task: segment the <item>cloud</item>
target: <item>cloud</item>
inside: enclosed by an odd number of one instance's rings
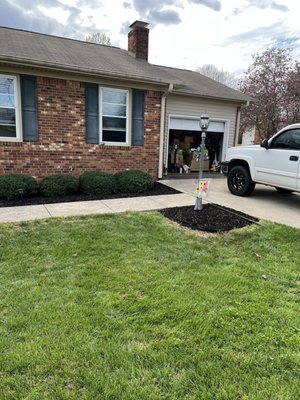
[[[275,46],[281,48],[294,48],[298,46],[299,46],[299,42],[300,38],[299,37],[291,36],[289,37],[282,37],[275,39]]]
[[[78,0],[76,4],[78,8],[80,8],[84,6],[87,6],[92,9],[98,9],[103,6],[102,2],[98,0]]]
[[[222,45],[228,46],[237,42],[248,42],[250,41],[262,39],[274,35],[274,31],[279,31],[280,33],[279,24],[275,23],[267,27],[265,26],[259,27],[250,31],[245,32],[230,36],[225,39],[222,43]]]
[[[132,7],[131,3],[125,2],[123,2],[123,8],[126,9],[132,9]]]
[[[63,5],[57,0],[42,0],[38,2],[38,4],[32,0],[17,0],[12,2],[8,0],[7,2],[10,3],[12,3],[12,5],[16,5],[16,7],[19,7],[23,9],[24,10],[28,10],[33,8],[39,5],[46,7],[63,7]]]
[[[241,44],[245,46],[254,43],[258,43],[262,46],[266,45],[284,48],[295,48],[299,46],[300,37],[290,33],[288,27],[283,23],[279,23],[277,22],[268,26],[262,26],[252,30],[234,35],[227,38],[220,44],[223,46],[229,46],[235,44]]]
[[[171,0],[133,0],[133,5],[135,9],[140,15],[140,19],[146,19],[153,27],[157,24],[173,25],[180,24],[181,20],[179,12],[167,7],[170,6],[177,6],[181,7],[181,1]]]
[[[124,35],[128,36],[127,35],[130,30],[129,26],[132,24],[132,21],[127,21],[123,23],[120,30],[120,34]]]
[[[40,11],[36,10],[34,14],[30,13],[26,13],[26,11],[19,7],[11,4],[8,0],[2,0],[2,10],[0,14],[0,26],[6,26],[21,29],[28,30],[41,31],[49,33],[54,32],[57,28],[59,24],[53,19],[49,18],[45,19]],[[26,2],[23,4],[26,5],[25,3],[30,3]]]
[[[282,4],[278,4],[276,1],[272,0],[248,0],[249,6],[250,7],[256,7],[260,9],[273,9],[285,12],[290,10],[288,8],[288,7]]]
[[[13,4],[8,0],[2,0],[2,10],[0,14],[0,26],[5,26],[14,28],[55,35],[58,36],[65,36],[73,38],[78,38],[82,28],[80,21],[80,9],[66,5],[61,4],[58,0],[40,0],[38,4],[30,0],[23,0]],[[53,6],[57,6],[69,12],[68,20],[66,25],[59,22],[54,18],[47,16],[36,7],[40,6],[49,8]],[[88,30],[95,31],[95,25],[91,25]]]
[[[138,11],[142,16],[146,16],[152,11],[160,11],[165,10],[167,6],[173,6],[183,8],[183,0],[133,0],[133,5],[136,11]],[[192,3],[199,5],[203,5],[216,11],[221,11],[221,0],[187,0]]]
[[[215,11],[220,11],[221,9],[221,2],[218,0],[189,0],[190,3],[198,4],[199,5],[203,5],[214,10]]]
[[[135,10],[137,11],[142,15],[146,15],[152,10],[160,10],[164,8],[165,6],[174,5],[176,4],[176,1],[172,0],[133,0],[133,5]]]
[[[276,1],[272,0],[247,0],[248,4],[241,8],[235,8],[232,15],[236,15],[241,13],[250,8],[267,9],[271,9],[283,12],[287,12],[290,10],[289,9],[286,5],[282,4],[278,4]]]
[[[156,24],[173,25],[179,24],[181,21],[179,14],[179,13],[173,10],[169,9],[166,10],[159,10],[161,11],[151,10],[149,13],[148,17],[152,24],[154,25]]]

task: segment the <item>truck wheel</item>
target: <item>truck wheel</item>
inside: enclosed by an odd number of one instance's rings
[[[255,182],[252,181],[250,174],[247,168],[243,166],[236,166],[231,169],[230,169],[227,180],[227,184],[229,189],[232,194],[239,196],[245,196],[250,195],[253,191],[255,187]]]

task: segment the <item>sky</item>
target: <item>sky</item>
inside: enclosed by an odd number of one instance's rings
[[[254,54],[260,53],[269,47],[291,48],[293,59],[300,60],[300,26],[299,22],[300,8],[300,0],[119,0],[0,0],[0,25],[58,36],[84,40],[87,34],[99,32],[105,33],[111,40],[111,44],[127,50],[127,36],[130,24],[137,20],[148,22],[150,31],[149,42],[149,63],[193,70],[205,64],[212,64],[239,77],[252,63]]]

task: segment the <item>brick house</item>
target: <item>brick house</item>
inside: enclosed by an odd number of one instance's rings
[[[233,144],[238,127],[239,107],[250,99],[241,93],[194,72],[152,65],[148,61],[148,29],[146,23],[135,21],[128,35],[128,51],[118,48],[8,28],[0,28],[0,174],[17,173],[32,175],[38,179],[56,173],[71,173],[78,176],[85,171],[96,170],[111,172],[128,169],[139,169],[149,172],[154,179],[161,178],[166,168],[170,133],[182,126],[182,133],[198,131],[194,121],[206,108],[214,118],[215,130],[224,129],[224,147]],[[222,122],[220,126],[219,116],[224,114]],[[193,115],[189,115],[187,110],[193,110]],[[188,130],[183,121],[189,122]],[[227,122],[227,133],[225,138],[225,126]]]

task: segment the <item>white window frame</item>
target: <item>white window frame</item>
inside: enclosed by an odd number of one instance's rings
[[[129,101],[130,91],[126,89],[113,88],[109,87],[99,87],[99,131],[99,141],[100,143],[104,143],[108,145],[124,146],[128,146],[129,144]],[[103,140],[102,129],[102,98],[102,94],[104,90],[107,90],[119,92],[126,93],[126,117],[125,119],[126,121],[125,142],[105,141]]]
[[[6,74],[4,73],[0,73],[0,77],[9,78],[9,79],[13,79],[14,85],[15,110],[16,131],[16,137],[8,137],[0,136],[0,141],[21,141],[22,139],[21,119],[20,112],[20,102],[19,85],[20,81],[19,80],[19,76]]]

